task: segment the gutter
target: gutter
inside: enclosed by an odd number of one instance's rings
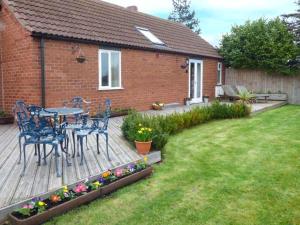
[[[41,104],[43,108],[45,108],[46,102],[46,93],[45,88],[46,84],[45,73],[45,42],[43,37],[41,37],[40,40],[40,48],[39,46],[40,52],[40,57],[41,75]]]

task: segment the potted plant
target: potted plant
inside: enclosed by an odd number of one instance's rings
[[[185,98],[184,99],[184,105],[189,106],[190,104],[191,98],[187,97]]]
[[[155,110],[162,110],[164,106],[164,103],[158,102],[156,102],[152,104],[152,108]]]
[[[148,154],[151,148],[152,140],[152,129],[147,127],[143,127],[140,123],[136,133],[135,142],[136,148],[139,154],[145,155]]]
[[[7,114],[3,111],[0,111],[0,124],[13,124],[14,122],[14,117],[11,115]]]

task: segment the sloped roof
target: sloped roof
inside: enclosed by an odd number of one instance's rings
[[[131,47],[151,49],[159,49],[173,52],[221,58],[214,47],[199,36],[183,25],[139,12],[135,12],[131,10],[112,4],[98,0],[3,0],[9,7],[23,26],[31,32],[37,34],[48,34],[46,35],[68,38],[72,38]],[[141,34],[135,27],[143,27],[148,29],[167,45],[164,47],[155,45]]]

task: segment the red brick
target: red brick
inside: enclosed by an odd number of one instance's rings
[[[144,110],[149,109],[152,103],[156,101],[160,101],[166,103],[172,103],[177,102],[183,104],[184,98],[188,96],[188,81],[189,77],[185,70],[181,68],[188,56],[128,49],[121,49],[122,59],[122,84],[124,90],[98,91],[98,50],[100,46],[94,45],[52,40],[45,40],[46,102],[46,106],[49,107],[61,106],[64,100],[68,100],[75,96],[81,96],[93,102],[93,111],[95,111],[99,103],[103,103],[106,98],[110,98],[113,104],[113,108],[134,108],[140,110]],[[39,40],[32,38],[29,32],[25,30],[4,6],[0,15],[0,21],[5,23],[6,27],[4,32],[0,32],[0,54],[2,54],[2,60],[0,63],[0,71],[3,71],[3,90],[4,96],[0,95],[0,104],[6,111],[10,111],[13,105],[17,99],[22,99],[31,104],[41,104],[41,80],[39,58]],[[203,94],[210,96],[211,100],[214,96],[214,92],[217,76],[217,59],[204,58],[204,85]],[[86,61],[83,63],[76,62],[76,55],[72,49],[78,45],[86,57]]]

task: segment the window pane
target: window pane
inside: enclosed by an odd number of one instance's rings
[[[218,70],[217,75],[217,83],[220,84],[222,83],[221,78],[221,72],[222,71]]]
[[[109,76],[109,70],[108,57],[108,53],[101,53],[101,86],[109,86],[108,78]]]
[[[120,87],[120,76],[119,72],[120,66],[119,57],[119,53],[115,52],[112,52],[111,55],[111,86],[114,87]]]
[[[156,44],[160,45],[164,45],[164,42],[163,42],[152,33],[148,30],[140,28],[137,29],[148,39],[153,43]]]
[[[195,64],[193,63],[191,63],[190,68],[190,98],[194,98],[194,94],[195,78]]]
[[[197,98],[200,98],[201,96],[201,64],[199,63],[197,63]]]

